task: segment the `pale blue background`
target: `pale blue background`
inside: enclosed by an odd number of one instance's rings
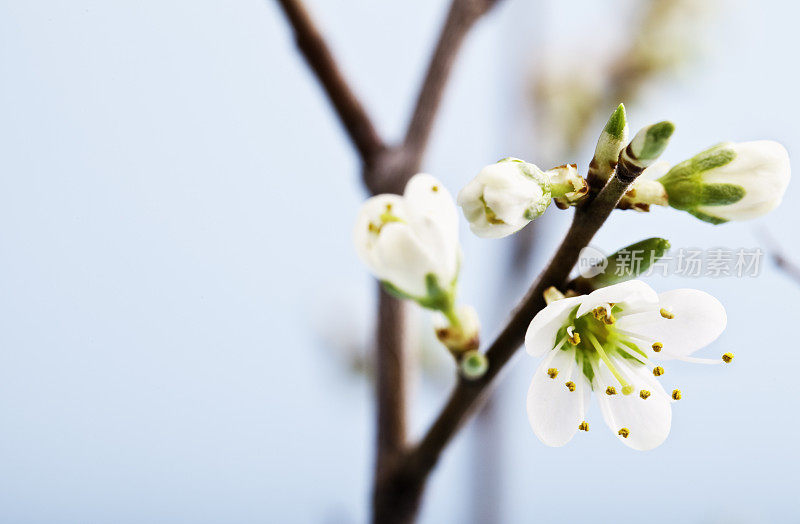
[[[181,1],[1,0],[0,5],[0,479],[0,522],[358,522],[366,520],[372,450],[371,391],[368,381],[348,371],[338,346],[363,343],[370,325],[373,285],[353,253],[349,233],[361,195],[354,155],[304,64],[296,55],[283,18],[271,1]],[[796,407],[798,286],[768,265],[759,279],[651,279],[659,291],[689,285],[709,291],[726,303],[731,326],[707,355],[733,350],[736,364],[725,368],[675,364],[666,379],[678,378],[685,399],[675,406],[672,436],[650,454],[623,448],[604,427],[595,405],[589,417],[593,430],[560,450],[542,446],[527,426],[523,400],[536,360],[520,356],[501,389],[503,425],[497,440],[476,445],[467,430],[442,458],[422,513],[424,522],[464,522],[473,504],[471,455],[484,446],[498,448],[505,474],[495,503],[506,522],[797,522],[800,457]],[[798,9],[791,1],[721,2],[705,29],[706,55],[679,78],[649,88],[645,103],[628,106],[633,126],[668,117],[679,127],[666,157],[675,161],[717,141],[773,138],[798,152]],[[523,0],[508,0],[472,33],[455,71],[425,166],[454,192],[484,164],[510,154],[529,156],[536,148],[514,132],[525,110],[519,87],[543,42],[594,39],[599,47],[618,38],[606,27],[629,2],[554,2],[544,8]],[[446,2],[314,1],[309,2],[383,131],[392,136],[400,134]],[[800,190],[795,182],[781,208],[760,222],[714,227],[663,209],[647,215],[618,213],[594,243],[608,250],[653,234],[667,236],[675,246],[756,247],[759,227],[767,227],[795,258]],[[480,311],[488,340],[505,313],[497,307],[496,273],[511,242],[478,240],[462,225],[464,253],[462,298]],[[445,397],[449,373],[417,378],[414,432],[420,432]],[[551,221],[543,245],[555,244],[569,217],[564,212]]]

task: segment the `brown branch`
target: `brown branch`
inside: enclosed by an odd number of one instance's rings
[[[403,144],[399,147],[387,147],[379,135],[362,105],[339,69],[327,44],[311,19],[301,0],[277,0],[293,28],[298,47],[320,82],[360,155],[364,167],[363,180],[370,193],[401,192],[408,179],[419,169],[440,103],[457,54],[469,30],[480,17],[491,9],[499,0],[453,0],[425,75]],[[373,520],[377,522],[407,522],[415,517],[424,482],[405,485],[400,477],[394,475],[405,458],[406,421],[404,304],[381,291],[379,301],[376,354],[378,410],[377,453],[373,506]]]
[[[409,483],[416,481],[422,483],[436,463],[441,453],[464,422],[472,415],[482,399],[487,395],[494,380],[524,341],[524,335],[531,320],[546,305],[543,296],[544,290],[551,286],[562,287],[579,257],[580,250],[587,245],[605,221],[638,173],[631,178],[631,173],[617,173],[590,205],[576,210],[572,224],[556,253],[512,315],[506,326],[486,352],[489,363],[489,369],[486,375],[477,381],[459,380],[446,405],[423,438],[404,463],[405,469],[397,475],[406,478]]]
[[[346,81],[322,35],[315,25],[301,0],[277,0],[293,28],[297,46],[305,58],[308,64],[322,85],[328,97],[364,163],[369,165],[385,147],[365,109]]]
[[[378,463],[376,468],[379,475],[388,469],[386,462],[390,464],[405,448],[406,440],[406,384],[404,374],[407,367],[405,347],[405,309],[403,303],[388,294],[379,283],[378,287],[379,299],[376,339],[380,345],[376,352],[376,375],[378,408],[377,435]]]
[[[458,52],[467,34],[477,20],[489,11],[500,0],[453,0],[432,56],[417,98],[416,104],[405,135],[404,147],[412,157],[410,166],[413,173],[417,171],[430,137],[435,117],[441,102],[444,90]]]

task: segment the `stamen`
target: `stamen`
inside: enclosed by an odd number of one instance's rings
[[[602,321],[604,324],[609,325],[614,324],[616,320],[611,311],[612,305],[608,304],[607,305],[599,306],[593,309],[592,312],[593,317],[599,321]]]
[[[680,400],[682,397],[681,391],[677,389],[674,389],[672,393],[672,399],[678,401],[676,400]]]
[[[733,359],[735,354],[728,352],[722,355],[722,360],[726,363],[730,363]]]
[[[665,372],[664,368],[660,366],[656,366],[653,370],[653,374],[656,376],[660,376],[664,374]]]
[[[616,368],[607,355],[602,346],[591,332],[588,332],[587,335],[590,341],[607,367],[611,372],[623,388],[623,391],[626,386],[630,387],[629,384],[622,375]]]
[[[647,399],[651,394],[649,391],[645,390],[641,390],[639,394],[639,396],[643,399]]]
[[[574,331],[574,326],[569,326],[566,330],[569,342],[573,345],[577,345],[580,344],[581,340],[579,333]]]
[[[437,192],[439,191],[439,187],[438,185],[434,185],[434,187],[433,185],[431,189],[432,191],[433,192]]]
[[[624,438],[628,438],[630,431],[628,428],[624,428],[624,427],[618,431],[618,435],[622,436]]]
[[[566,386],[569,390],[571,392],[575,391],[576,387],[575,383],[571,381],[567,381],[569,382],[566,382]]]
[[[606,390],[606,394],[609,395],[615,395],[616,393],[616,389],[612,386],[608,386]]]
[[[559,372],[558,369],[554,368],[549,368],[547,371],[547,373],[551,379],[555,379]]]
[[[660,308],[660,313],[662,317],[668,319],[672,319],[674,318],[674,314],[670,311],[664,308]]]
[[[578,428],[579,430],[588,432],[589,428],[589,426],[587,422],[586,421],[582,421],[579,425]]]
[[[659,342],[656,342],[652,344],[652,348],[654,352],[660,352],[663,348],[663,343]]]

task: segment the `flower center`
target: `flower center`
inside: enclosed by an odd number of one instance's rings
[[[393,208],[392,204],[386,204],[385,211],[378,217],[379,223],[369,222],[368,227],[369,232],[378,235],[381,231],[384,225],[391,222],[398,222],[405,223],[405,221],[393,213]]]
[[[576,350],[576,359],[591,384],[601,360],[616,380],[623,395],[628,395],[634,392],[634,388],[624,371],[615,361],[624,359],[636,365],[646,365],[648,361],[646,354],[627,333],[616,328],[617,316],[623,314],[623,308],[618,304],[610,303],[598,307],[580,317],[576,317],[578,306],[573,310],[559,332],[556,340],[568,341]],[[617,388],[608,384],[604,394],[613,395],[617,394]],[[651,394],[646,391],[640,393],[641,398],[645,399]]]

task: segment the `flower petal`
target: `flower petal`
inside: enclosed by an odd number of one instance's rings
[[[543,309],[532,319],[525,336],[525,344],[527,352],[532,356],[537,357],[543,355],[547,351],[553,349],[556,343],[555,339],[558,331],[566,320],[571,310],[585,297],[581,296],[561,299],[551,303]]]
[[[727,220],[745,220],[755,218],[767,213],[780,204],[791,177],[790,159],[786,150],[781,144],[773,141],[763,140],[733,144],[737,157],[728,164],[711,170],[703,175],[703,182],[707,184],[737,184],[745,190],[745,196],[739,201],[732,204],[720,206],[699,206],[698,211]]]
[[[404,223],[392,222],[384,225],[375,245],[373,252],[375,267],[375,276],[381,280],[386,280],[407,294],[417,297],[423,297],[427,295],[425,276],[430,273],[437,274],[438,266],[414,235],[410,228]]]
[[[564,350],[555,350],[542,361],[533,378],[527,397],[527,410],[529,421],[534,432],[545,445],[555,447],[562,446],[571,440],[578,429],[579,424],[583,421],[590,394],[590,386],[575,360],[575,348]],[[555,378],[551,378],[547,370],[551,368],[556,368],[559,372]],[[575,391],[570,391],[566,384],[569,380],[575,384]]]
[[[598,307],[610,303],[622,303],[626,304],[626,312],[654,305],[658,303],[658,296],[652,288],[641,280],[630,280],[596,290],[585,297],[578,311],[576,316],[580,317]]]
[[[663,308],[672,313],[673,318],[669,319],[663,317],[658,309],[648,312],[640,313],[620,318],[616,323],[619,328],[642,335],[647,339],[652,339],[664,345],[658,358],[665,359],[685,357],[714,341],[725,329],[727,321],[725,309],[717,299],[702,291],[691,289],[679,289],[659,294],[659,308]]]
[[[431,175],[421,173],[412,177],[406,186],[403,196],[408,214],[408,221],[430,258],[437,264],[434,272],[443,280],[442,285],[448,285],[457,275],[460,252],[458,240],[458,214],[452,197],[443,184]]]
[[[387,212],[387,205],[391,210],[391,214],[403,220],[407,220],[403,198],[398,195],[382,194],[367,199],[361,206],[353,232],[353,238],[357,254],[362,261],[375,273],[377,269],[374,253],[374,248],[380,235],[376,232],[381,228],[383,222],[380,217]]]
[[[595,381],[598,400],[605,422],[618,439],[627,446],[640,451],[653,449],[663,443],[669,433],[671,425],[671,413],[670,398],[646,366],[633,363],[621,358],[616,358],[612,361],[636,390],[632,393],[624,396],[620,391],[615,395],[605,395],[605,381],[596,377]],[[596,368],[601,368],[601,377],[611,373],[601,361]],[[638,394],[643,388],[651,393],[647,399],[642,399]],[[627,429],[627,437],[623,435]]]

